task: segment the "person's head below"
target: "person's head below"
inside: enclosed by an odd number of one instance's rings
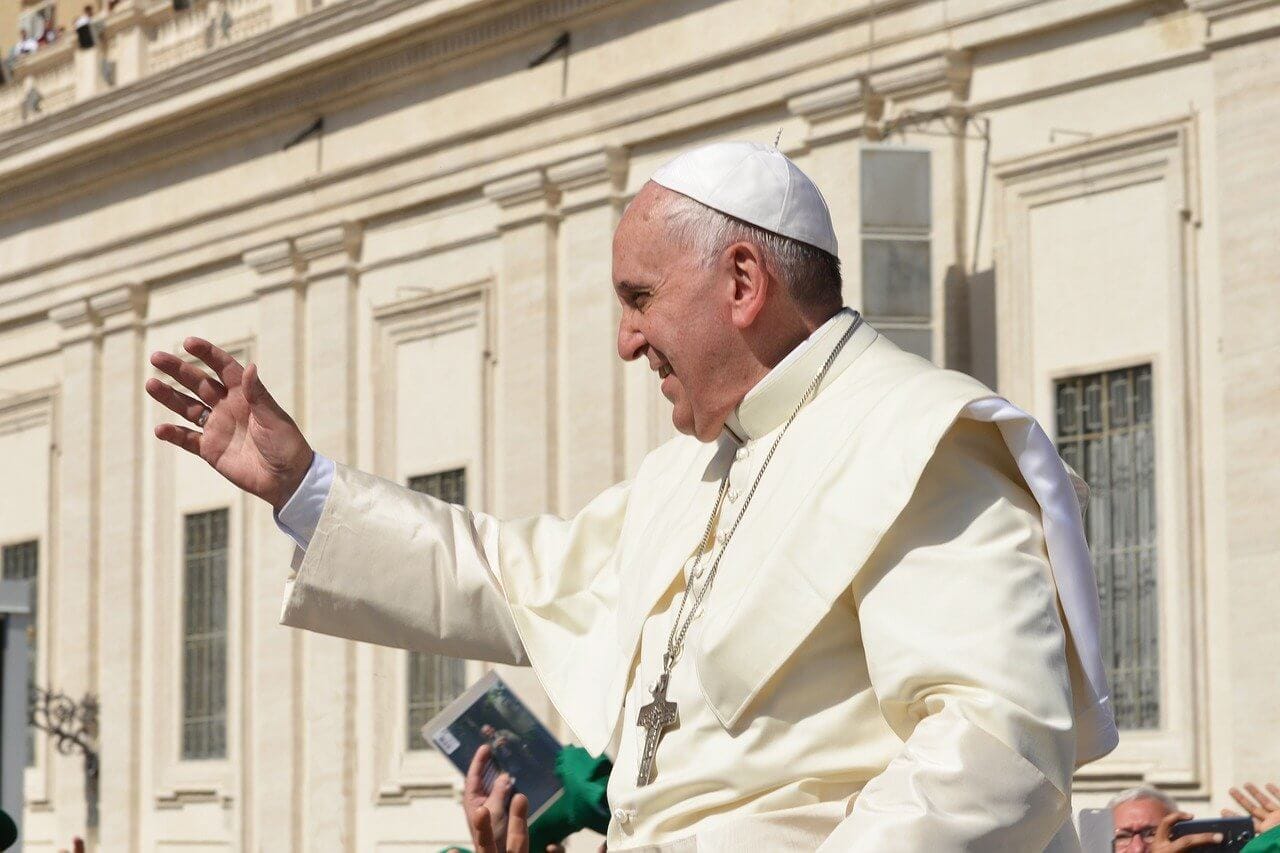
[[[827,208],[815,186],[777,151],[738,142],[696,149],[671,162],[642,187],[626,209],[613,239],[613,283],[622,307],[617,344],[620,357],[628,361],[644,358],[660,378],[662,394],[672,403],[675,428],[707,442],[715,439],[734,408],[771,367],[842,307],[840,267]],[[807,230],[814,242],[826,244],[831,251],[731,216],[663,184],[685,187],[680,177],[668,178],[672,166],[686,174],[710,170],[709,183],[714,185],[724,161],[756,160],[745,171],[782,184],[751,197],[777,201],[776,209],[761,212],[782,222],[778,231]],[[709,166],[697,159],[709,151],[713,156]],[[733,199],[723,206],[737,210]]]
[[[1113,850],[1117,853],[1141,853],[1150,849],[1158,827],[1162,820],[1179,809],[1178,804],[1171,797],[1156,789],[1144,786],[1123,791],[1111,800],[1108,806],[1112,813],[1114,832]]]
[[[490,724],[484,724],[481,728],[481,734],[487,738],[491,737],[497,732],[494,726]]]

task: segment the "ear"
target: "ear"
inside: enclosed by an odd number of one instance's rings
[[[739,242],[728,247],[724,256],[731,289],[729,305],[731,320],[736,328],[745,329],[751,326],[764,308],[765,302],[770,295],[771,280],[759,247],[749,242]]]

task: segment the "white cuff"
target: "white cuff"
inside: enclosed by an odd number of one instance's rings
[[[290,536],[301,549],[306,549],[319,521],[333,482],[335,466],[332,461],[318,453],[314,453],[313,459],[303,480],[295,492],[274,517],[276,523],[280,530]]]

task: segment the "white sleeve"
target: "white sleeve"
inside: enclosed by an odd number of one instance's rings
[[[305,477],[295,492],[275,516],[275,521],[280,530],[291,537],[300,549],[305,550],[309,544],[321,515],[332,485],[335,467],[333,461],[315,452]]]
[[[854,589],[868,669],[885,720],[903,740],[902,752],[855,798],[850,814],[821,849],[836,851],[908,850],[965,851],[1043,850],[1068,819],[1075,741],[1065,635],[1036,505],[994,426],[962,419],[944,439],[897,524],[890,529]]]

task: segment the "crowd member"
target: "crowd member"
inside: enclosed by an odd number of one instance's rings
[[[1196,833],[1172,839],[1173,826],[1178,822],[1193,819],[1193,815],[1181,810],[1174,798],[1154,788],[1145,786],[1125,790],[1109,802],[1114,827],[1113,850],[1117,853],[1175,853],[1221,843],[1222,835],[1215,833]],[[1270,797],[1250,782],[1243,789],[1231,788],[1230,794],[1252,818],[1257,836],[1244,849],[1245,853],[1280,853],[1280,788],[1273,784],[1266,785]],[[1222,810],[1223,817],[1240,816],[1235,811]]]
[[[82,13],[74,22],[73,26],[76,32],[80,49],[88,49],[94,47],[96,40],[93,24],[93,7],[87,4],[83,9]]]

